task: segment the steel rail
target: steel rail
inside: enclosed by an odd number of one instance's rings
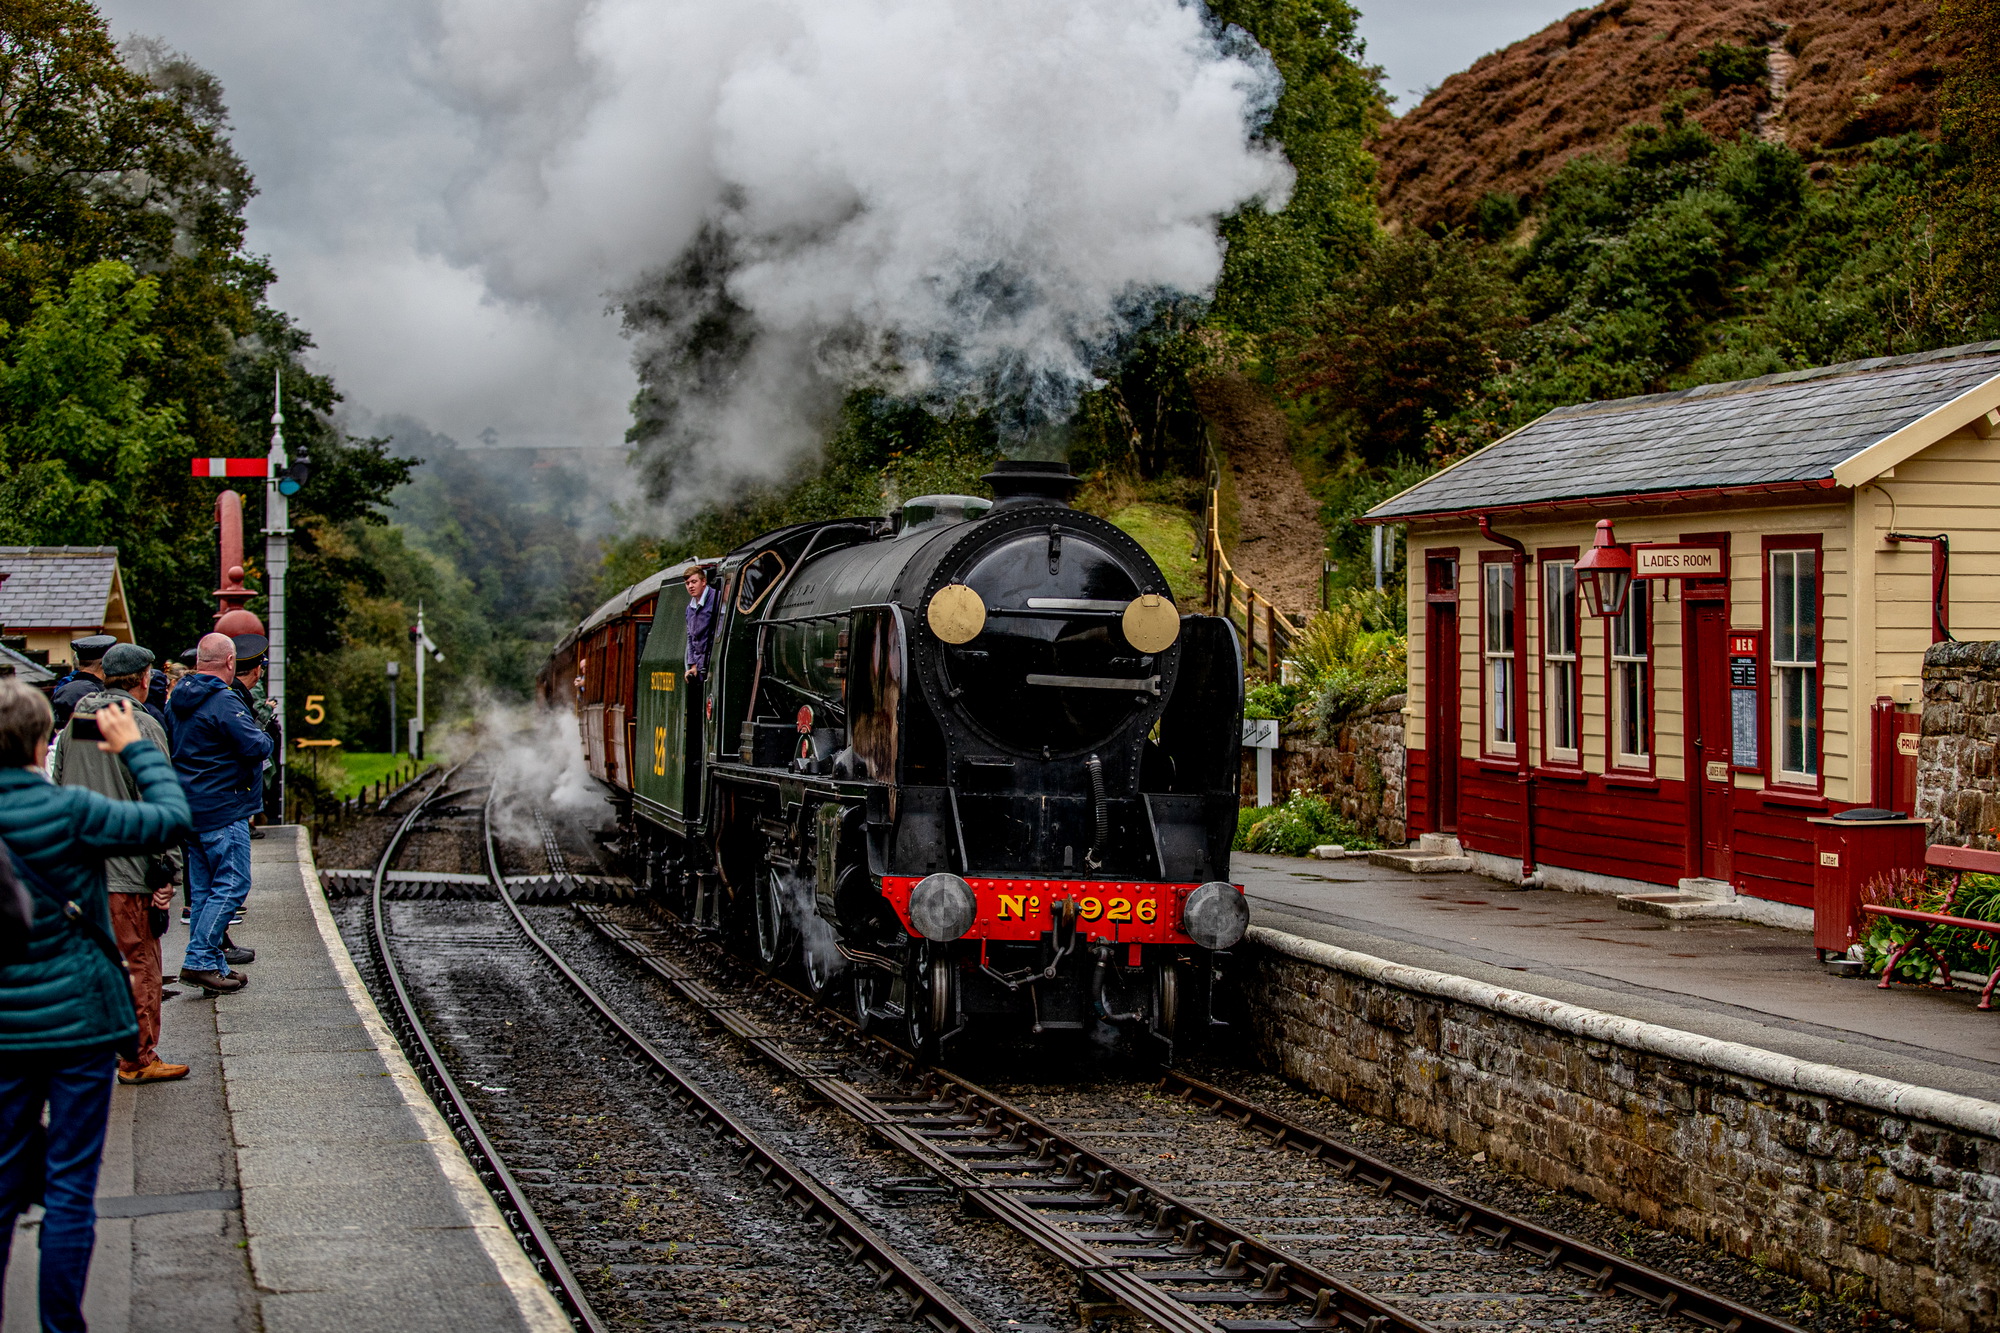
[[[720,1104],[696,1079],[639,1033],[560,957],[524,915],[509,890],[499,864],[489,802],[482,820],[487,870],[494,891],[530,944],[632,1055],[654,1083],[670,1085],[670,1095],[692,1110],[699,1123],[714,1133],[725,1134],[741,1147],[739,1167],[755,1170],[756,1178],[798,1208],[821,1232],[873,1275],[877,1287],[893,1287],[908,1303],[908,1315],[943,1333],[991,1333],[990,1327],[897,1250],[816,1177]],[[539,808],[533,813],[554,874],[568,876],[554,832]]]
[[[1330,1161],[1348,1177],[1502,1248],[1515,1248],[1543,1262],[1591,1279],[1600,1291],[1618,1291],[1652,1305],[1661,1314],[1674,1314],[1721,1333],[1803,1333],[1797,1326],[1676,1277],[1464,1197],[1412,1173],[1395,1168],[1343,1142],[1183,1073],[1166,1071],[1161,1088],[1268,1134],[1275,1146],[1287,1146]],[[845,1015],[828,1010],[806,992],[743,964],[708,938],[696,935],[649,900],[652,913],[723,964],[737,970],[753,988],[798,1014],[831,1021],[855,1039],[875,1045],[875,1053],[911,1078],[930,1081],[948,1096],[972,1095],[995,1103],[999,1099],[954,1074],[919,1064],[911,1054],[874,1034],[865,1034]],[[585,912],[598,922],[601,908]]]
[[[587,1333],[606,1333],[607,1326],[594,1309],[532,1205],[448,1071],[443,1058],[423,1024],[391,948],[384,909],[388,872],[406,837],[434,800],[444,794],[461,764],[443,772],[442,782],[406,815],[388,841],[374,871],[370,946],[394,1004],[389,1017],[406,1052],[414,1057],[415,1072],[459,1141],[512,1231],[573,1322]]]
[[[1334,1164],[1342,1177],[1404,1201],[1424,1214],[1449,1222],[1460,1234],[1474,1234],[1498,1248],[1517,1248],[1552,1266],[1559,1265],[1594,1281],[1598,1290],[1617,1290],[1713,1329],[1739,1333],[1802,1333],[1797,1327],[1652,1268],[1456,1194],[1432,1182],[1384,1162],[1340,1140],[1181,1072],[1169,1070],[1162,1075],[1161,1090],[1267,1136],[1273,1146],[1286,1147]]]
[[[784,1050],[785,1042],[679,962],[664,956],[594,907],[578,905],[582,916],[712,1021],[885,1142],[908,1155],[957,1192],[962,1201],[999,1220],[1131,1313],[1170,1333],[1311,1329],[1374,1333],[1432,1333],[1429,1326],[1407,1313],[1188,1202],[973,1083],[928,1067],[796,990],[759,974],[765,994],[792,1001],[816,1024],[835,1026],[912,1078],[917,1090],[884,1096],[818,1070]],[[1275,1309],[1302,1305],[1301,1318],[1211,1321],[1200,1311],[1219,1306]],[[695,939],[675,918],[661,916],[666,928],[729,968],[739,963],[710,941]],[[1108,1230],[1079,1232],[1057,1224],[1052,1214],[1104,1225]],[[1165,1270],[1141,1267],[1144,1262],[1188,1265]]]

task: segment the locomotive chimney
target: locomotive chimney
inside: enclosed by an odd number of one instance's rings
[[[981,478],[992,490],[995,510],[1026,504],[1039,504],[1066,507],[1079,482],[1065,463],[1039,460],[1003,460]]]

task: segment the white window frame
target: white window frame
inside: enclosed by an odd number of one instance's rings
[[[1650,644],[1650,584],[1636,581],[1629,591],[1624,611],[1607,622],[1607,644],[1610,669],[1608,746],[1612,768],[1645,769],[1652,763]]]
[[[1482,746],[1486,753],[1510,755],[1516,753],[1514,683],[1513,665],[1519,639],[1514,621],[1514,564],[1510,561],[1492,561],[1481,564],[1481,594],[1483,678],[1482,688],[1485,704],[1485,733]]]
[[[1542,565],[1542,630],[1544,737],[1547,761],[1574,765],[1580,761],[1580,735],[1581,731],[1578,592],[1574,558],[1547,560]]]
[[[1820,667],[1819,622],[1819,551],[1811,547],[1778,548],[1767,552],[1768,594],[1771,620],[1770,647],[1772,770],[1777,784],[1816,787],[1820,779],[1822,730],[1819,703]]]

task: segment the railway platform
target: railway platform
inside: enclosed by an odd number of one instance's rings
[[[1837,978],[1816,959],[1810,933],[1722,918],[1671,922],[1619,909],[1613,897],[1551,889],[1514,891],[1472,873],[1417,874],[1372,865],[1360,858],[1326,861],[1236,853],[1231,867],[1252,905],[1254,925],[1396,963],[1522,992],[1588,1010],[1752,1047],[1785,1057],[1992,1102],[2000,1102],[2000,1013],[1978,1011],[1973,990],[1878,989],[1873,978]]]
[[[258,949],[249,987],[238,995],[209,1000],[189,988],[163,1005],[162,1056],[192,1067],[179,1082],[115,1089],[98,1198],[100,1220],[85,1313],[93,1333],[162,1329],[299,1331],[383,1328],[559,1331],[569,1326],[404,1060],[342,945],[321,893],[303,829],[285,825],[253,844],[253,883],[238,941]],[[17,1225],[2,1333],[35,1329],[34,1210]],[[165,973],[177,973],[187,931],[176,922],[165,939]]]

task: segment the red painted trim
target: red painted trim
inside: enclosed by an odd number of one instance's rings
[[[1577,546],[1537,548],[1536,607],[1535,625],[1538,669],[1537,709],[1540,727],[1540,763],[1534,771],[1557,777],[1563,777],[1582,772],[1582,743],[1581,605],[1577,610],[1572,636],[1577,649],[1572,676],[1572,705],[1576,728],[1574,759],[1555,758],[1549,736],[1548,658],[1546,639],[1546,585],[1550,563],[1576,560],[1579,550]]]
[[[1468,509],[1433,511],[1378,517],[1364,515],[1353,520],[1362,525],[1381,524],[1388,525],[1461,519],[1576,509],[1646,508],[1683,502],[1759,496],[1822,492],[1836,489],[1837,483],[1831,478],[1807,481],[1767,483],[1744,486],[1703,488],[1528,502],[1511,505],[1484,505]]]
[[[1823,795],[1825,789],[1824,700],[1826,671],[1824,638],[1826,577],[1822,533],[1764,536],[1761,549],[1765,679],[1761,684],[1760,727],[1763,733],[1762,757],[1768,784],[1765,791],[1773,795]],[[1778,781],[1779,768],[1773,747],[1772,704],[1775,670],[1772,656],[1775,638],[1771,607],[1770,554],[1776,551],[1809,549],[1815,552],[1815,628],[1816,744],[1814,782],[1809,785]]]
[[[1424,547],[1425,575],[1425,602],[1430,603],[1457,605],[1459,601],[1456,573],[1459,563],[1460,547]],[[1443,591],[1435,590],[1430,587],[1430,561],[1450,559],[1453,563],[1455,577],[1451,588]]]
[[[1751,794],[1763,804],[1768,806],[1805,809],[1819,811],[1827,810],[1829,800],[1823,796],[1809,794],[1803,789],[1794,789],[1782,787],[1768,787]]]

